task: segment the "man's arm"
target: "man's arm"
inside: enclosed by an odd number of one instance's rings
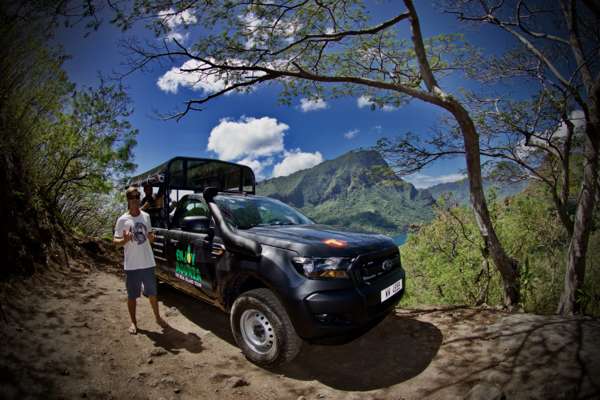
[[[123,230],[122,233],[122,237],[116,236],[113,237],[113,244],[118,245],[116,246],[121,247],[125,245],[125,244],[133,239],[133,233],[130,231]]]
[[[133,239],[133,234],[130,230],[129,233],[125,228],[125,224],[123,220],[119,219],[116,224],[115,231],[113,238],[113,242],[116,246],[121,247],[125,245],[129,241]]]

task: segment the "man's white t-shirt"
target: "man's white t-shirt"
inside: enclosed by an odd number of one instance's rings
[[[114,238],[123,238],[123,231],[133,232],[133,240],[127,242],[124,247],[124,270],[134,270],[154,267],[156,265],[155,261],[148,237],[148,233],[151,229],[151,222],[149,214],[140,210],[140,214],[134,217],[128,212],[119,217],[116,224]]]

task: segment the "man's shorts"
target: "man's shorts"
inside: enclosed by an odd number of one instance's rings
[[[155,273],[155,267],[150,267],[150,268],[131,270],[125,270],[126,278],[126,287],[129,300],[137,299],[140,296],[142,284],[144,289],[143,292],[145,296],[157,296],[157,287]]]

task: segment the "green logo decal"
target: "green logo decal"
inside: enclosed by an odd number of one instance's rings
[[[190,265],[195,265],[195,253],[193,253],[192,254],[190,245],[188,245],[187,250],[186,252],[180,249],[176,249],[176,258],[177,262],[184,263]]]
[[[197,286],[201,286],[202,279],[201,277],[199,268],[195,266],[196,262],[196,255],[191,251],[191,247],[189,244],[185,252],[181,249],[176,249],[176,267],[175,276],[189,283],[193,284]]]

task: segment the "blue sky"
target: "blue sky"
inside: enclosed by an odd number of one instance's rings
[[[437,123],[442,112],[436,107],[417,101],[398,109],[372,111],[364,99],[345,98],[312,105],[312,110],[302,108],[302,98],[295,99],[292,106],[277,104],[278,85],[261,87],[248,94],[234,94],[221,97],[204,105],[204,111],[190,113],[180,121],[163,121],[156,116],[156,112],[167,113],[181,107],[186,99],[200,96],[203,91],[180,84],[177,74],[166,75],[174,66],[156,66],[150,71],[133,73],[124,82],[132,99],[135,110],[130,122],[140,131],[134,157],[139,173],[177,155],[226,159],[248,163],[261,179],[288,174],[299,168],[311,166],[323,160],[332,159],[354,149],[371,147],[381,137],[393,137],[407,131],[424,134]],[[115,71],[124,71],[125,55],[117,43],[123,38],[133,36],[155,40],[143,27],[139,26],[124,34],[106,22],[99,30],[83,38],[84,28],[61,29],[56,39],[71,57],[64,65],[71,79],[79,85],[97,85],[99,73],[109,75]],[[507,37],[493,31],[467,28],[458,24],[453,16],[441,13],[425,2],[416,2],[425,38],[431,34],[461,32],[474,44],[498,50],[508,45]],[[420,173],[407,179],[419,187],[460,178],[465,163],[461,158],[437,162]],[[384,2],[374,8],[374,15],[384,20],[404,9],[400,2]],[[456,79],[446,81],[452,89],[466,83]]]

